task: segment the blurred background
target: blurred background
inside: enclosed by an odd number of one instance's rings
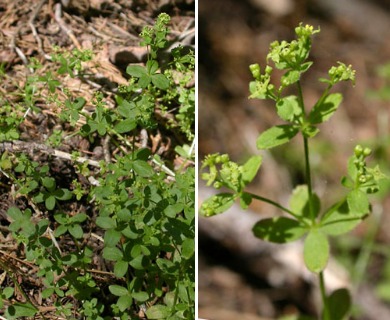
[[[354,87],[349,83],[338,84],[332,92],[343,92],[343,103],[331,120],[320,127],[321,131],[311,144],[312,169],[314,189],[321,197],[323,208],[346,193],[339,180],[346,172],[346,162],[358,142],[375,150],[369,161],[380,164],[382,170],[389,175],[390,143],[389,119],[390,111],[390,2],[386,0],[215,0],[211,1],[199,0],[199,152],[200,160],[208,153],[228,153],[233,161],[244,162],[251,154],[259,154],[255,142],[258,134],[278,122],[274,106],[268,101],[248,100],[248,83],[252,80],[248,67],[252,62],[264,66],[270,43],[275,40],[293,40],[295,27],[301,22],[321,28],[321,32],[315,35],[310,59],[315,64],[302,78],[303,92],[307,109],[316,102],[325,86],[316,79],[326,76],[328,69],[339,61],[352,65],[357,72],[357,81]],[[302,244],[298,242],[278,247],[252,237],[251,226],[262,217],[281,214],[268,204],[255,202],[247,212],[234,207],[223,215],[199,220],[199,316],[212,320],[248,320],[273,319],[295,314],[317,315],[319,307],[317,279],[305,270],[302,259]],[[350,288],[355,302],[351,319],[367,320],[390,319],[390,209],[389,186],[384,184],[382,192],[373,198],[372,215],[360,226],[347,236],[332,242],[332,257],[326,275],[328,290],[344,287]],[[303,147],[301,140],[296,138],[289,144],[264,153],[263,164],[259,174],[251,185],[251,191],[287,205],[292,188],[304,181]],[[200,181],[200,202],[214,192]]]

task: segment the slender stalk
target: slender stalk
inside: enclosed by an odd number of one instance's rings
[[[312,194],[313,194],[312,182],[311,173],[310,162],[309,153],[310,155],[309,148],[308,137],[303,135],[304,148],[305,160],[305,175],[306,181],[308,188],[309,204],[309,208],[310,216],[312,223],[314,223],[316,217],[315,217]],[[319,274],[319,281],[321,294],[323,305],[323,320],[331,320],[330,317],[328,305],[328,301],[325,289],[325,285],[324,274],[322,270]],[[302,109],[303,117],[304,121],[306,121],[306,115],[304,103],[303,99],[302,88],[299,80],[298,82],[299,102]],[[327,94],[327,90],[320,99],[321,100],[325,99]]]
[[[319,278],[321,295],[323,303],[323,320],[331,320],[330,317],[326,294],[325,287],[324,274],[322,270],[319,274]]]
[[[310,166],[309,151],[309,147],[308,138],[304,136],[303,139],[304,143],[305,163],[305,170],[306,182],[308,187],[309,203],[309,207],[310,217],[312,221],[313,223],[315,219],[315,218],[312,201],[312,195],[313,191],[312,190],[311,171]]]
[[[258,195],[251,193],[247,192],[245,193],[251,196],[251,198],[267,203],[272,205],[291,215],[298,220],[302,222],[306,222],[303,220],[302,221],[302,217],[293,212],[287,208],[272,200]]]
[[[311,217],[312,222],[314,222],[315,218],[312,201],[312,188],[310,163],[309,154],[309,146],[308,139],[304,134],[303,137],[304,146],[305,162],[305,174],[306,182],[308,187],[309,203],[310,219]],[[302,89],[300,81],[297,82],[298,92],[298,100],[302,110],[304,122],[306,121],[306,114],[303,97]],[[325,98],[325,95],[322,97]]]

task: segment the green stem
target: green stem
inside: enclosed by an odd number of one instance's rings
[[[315,216],[312,202],[312,195],[313,191],[312,190],[311,171],[310,167],[309,150],[308,138],[304,136],[303,139],[304,139],[304,143],[305,163],[305,170],[306,180],[308,188],[309,202],[309,207],[310,217],[313,223],[315,219]]]
[[[314,222],[315,218],[314,209],[313,211],[312,187],[310,163],[309,154],[309,146],[308,139],[304,134],[303,137],[304,144],[305,164],[305,172],[306,182],[308,187],[309,203],[309,209],[311,221]],[[306,122],[306,114],[303,97],[302,88],[299,80],[297,83],[299,97],[298,95],[298,100],[302,110],[303,117],[303,121]],[[325,95],[322,96],[325,98]]]
[[[306,222],[303,220],[302,221],[302,217],[293,212],[287,208],[272,200],[255,194],[247,192],[244,193],[248,194],[251,198],[258,200],[272,205],[291,215],[298,220],[302,222]]]
[[[315,220],[315,216],[313,202],[313,193],[311,173],[309,153],[309,145],[308,138],[303,134],[304,149],[305,159],[305,175],[306,181],[308,188],[309,204],[310,218],[313,224]],[[322,270],[319,274],[319,281],[321,294],[323,305],[323,320],[331,320],[330,317],[327,297],[325,288],[324,274]],[[303,117],[303,121],[306,122],[306,114],[301,85],[299,80],[298,82],[298,88],[299,98],[298,100],[300,104],[302,111]],[[328,90],[327,89],[321,97],[319,101],[321,101],[326,98]]]
[[[319,274],[319,278],[321,295],[323,303],[323,320],[331,320],[330,317],[327,299],[325,288],[324,274],[322,270]]]

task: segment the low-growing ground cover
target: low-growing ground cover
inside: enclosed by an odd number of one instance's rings
[[[195,110],[194,87],[194,3],[190,1],[177,3],[143,2],[70,2],[55,3],[43,1],[27,3],[17,1],[2,5],[3,50],[1,54],[0,143],[1,204],[0,303],[1,316],[12,319],[193,319],[195,314],[194,225],[194,128]]]

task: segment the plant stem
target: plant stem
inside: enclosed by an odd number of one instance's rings
[[[302,219],[302,217],[293,212],[287,208],[272,200],[255,194],[247,192],[244,192],[247,194],[252,198],[257,200],[265,202],[274,206],[291,215],[298,220],[302,222],[304,222]]]
[[[323,303],[323,320],[330,320],[327,299],[325,288],[324,274],[322,270],[319,274],[319,278],[321,295]]]
[[[309,145],[308,138],[303,134],[304,149],[305,159],[305,174],[306,182],[308,187],[309,205],[310,218],[313,224],[315,220],[315,214],[313,208],[313,197],[311,171],[310,165],[309,150]],[[323,320],[330,320],[330,316],[328,306],[328,302],[325,287],[324,274],[322,270],[319,274],[320,289],[323,305]],[[299,80],[298,82],[299,102],[301,106],[302,110],[303,116],[304,121],[306,121],[306,115],[304,103],[303,99],[302,88]],[[321,97],[322,100],[325,99],[327,92]]]
[[[309,154],[309,147],[308,138],[304,136],[303,138],[304,142],[305,163],[305,170],[306,182],[308,187],[309,203],[309,207],[310,217],[313,223],[315,219],[312,202],[312,188],[310,163]]]
[[[312,192],[311,171],[310,166],[309,151],[309,147],[308,138],[303,134],[304,149],[305,159],[305,174],[306,182],[308,187],[309,203],[309,209],[311,221],[314,222],[315,218],[312,201]],[[304,122],[306,121],[306,114],[303,97],[302,89],[300,81],[297,82],[298,90],[298,100],[302,110]]]

